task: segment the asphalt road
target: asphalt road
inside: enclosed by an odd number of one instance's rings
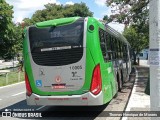
[[[8,118],[1,117],[2,116],[2,112],[4,112],[7,110],[12,112],[15,111],[32,111],[40,113],[42,113],[44,116],[42,116],[44,120],[45,118],[43,117],[46,116],[48,117],[46,119],[65,119],[81,119],[86,119],[107,120],[113,120],[113,117],[108,117],[108,114],[114,112],[115,111],[124,111],[128,102],[135,78],[135,74],[134,73],[130,75],[130,80],[126,83],[125,83],[121,92],[119,92],[117,97],[112,100],[107,104],[102,106],[87,107],[71,106],[64,107],[64,106],[58,107],[60,106],[28,106],[25,99],[26,99],[25,92],[25,86],[24,82],[10,86],[5,87],[0,89],[0,119],[4,120],[21,119],[26,119],[28,120],[28,118],[22,117],[24,118],[18,117],[20,118],[16,118],[6,117]],[[122,118],[120,117],[114,117],[114,120],[119,120]],[[40,119],[42,118],[37,118]]]
[[[36,110],[40,107],[42,106],[28,106],[26,102],[26,97],[25,92],[26,94],[25,84],[26,83],[22,82],[17,84],[7,86],[2,88],[0,88],[0,110],[2,111],[6,109],[16,110],[17,109],[32,109]]]
[[[0,107],[1,109],[7,107],[16,103],[20,101],[25,99],[25,86],[24,82],[20,83],[14,85],[6,86],[2,88],[1,86],[0,89]]]

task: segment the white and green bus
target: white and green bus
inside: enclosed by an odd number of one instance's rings
[[[131,71],[131,63],[130,46],[126,39],[122,35],[111,28],[92,17],[88,17],[84,18],[80,17],[71,17],[67,18],[56,19],[37,23],[35,25],[25,28],[24,33],[23,48],[25,71],[26,92],[27,100],[27,105],[56,105],[60,106],[63,105],[87,106],[91,106],[102,105],[110,101],[122,88],[123,83],[127,80]]]

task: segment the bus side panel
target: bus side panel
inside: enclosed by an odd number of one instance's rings
[[[113,70],[112,63],[110,62],[107,63],[103,62],[101,64],[101,72],[102,78],[103,82],[102,80],[103,87],[104,99],[103,97],[104,104],[110,101],[113,97],[116,92],[116,82]]]
[[[84,89],[89,91],[90,89],[91,82],[92,78],[92,74],[95,66],[95,63],[94,62],[89,48],[86,48],[86,67],[85,80],[86,81],[83,88],[84,88]],[[87,44],[86,44],[87,46],[89,45]]]
[[[111,94],[116,91],[115,87],[116,87],[114,74],[113,71],[112,63],[111,62],[107,62],[105,63],[103,58],[102,53],[100,46],[99,33],[99,26],[96,21],[94,21],[89,19],[88,22],[88,29],[90,25],[94,25],[94,30],[92,31],[88,31],[87,36],[87,46],[91,52],[92,57],[95,63],[95,66],[94,67],[98,64],[100,64],[101,69],[102,85],[103,100],[103,104],[107,103],[108,102],[112,99],[113,95],[114,94]],[[88,59],[85,60],[87,60],[87,64],[89,63]],[[92,72],[93,70],[94,68],[92,68]],[[88,71],[87,69],[86,72]],[[113,88],[113,92],[112,91]]]
[[[88,19],[88,23],[87,28],[88,28],[87,37],[87,48],[89,48],[90,52],[95,64],[96,65],[100,63],[100,59],[98,58],[102,57],[100,55],[100,50],[99,43],[98,39],[99,41],[98,34],[98,25],[94,19]],[[89,26],[92,25],[94,26],[94,30],[93,31],[89,30]]]
[[[91,56],[93,63],[91,64],[90,58],[89,60],[87,56],[86,63],[86,80],[89,79],[90,79],[90,82],[88,83],[91,88],[92,78],[92,76],[94,69],[96,66],[96,65],[100,64],[100,51],[98,46],[99,44],[97,38],[98,40],[98,35],[97,31],[98,29],[98,25],[96,21],[97,20],[91,19],[93,18],[88,18],[87,31],[87,39],[86,43],[87,51],[90,51],[85,55],[89,56],[87,55],[91,55]],[[103,98],[101,100],[97,101],[96,102],[97,105],[102,105],[103,103]],[[94,30],[90,30],[89,27],[90,29],[90,25],[93,25],[94,26]],[[100,93],[102,93],[102,97],[103,96],[103,92]],[[95,96],[94,94],[93,96],[97,97],[97,95]]]
[[[33,82],[32,81],[34,80],[33,76],[32,67],[31,67],[29,54],[28,47],[28,40],[27,42],[28,38],[28,34],[26,29],[25,31],[24,31],[26,35],[25,36],[25,37],[23,41],[23,51],[24,61],[25,73],[27,74],[31,87],[33,92],[33,86],[35,86]]]

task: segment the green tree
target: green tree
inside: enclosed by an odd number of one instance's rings
[[[138,53],[149,45],[149,8],[148,3],[149,5],[149,0],[107,0],[106,3],[106,4],[112,8],[112,15],[109,16],[110,21],[118,22],[121,23],[125,24],[126,27],[123,34],[125,34],[124,35],[130,43],[133,49],[135,54],[134,57],[135,58]]]
[[[148,3],[149,5],[149,0],[106,0],[106,4],[112,8],[112,10],[113,14],[109,16],[111,17],[110,18],[114,21],[121,23],[127,24],[127,25],[131,23],[132,24],[141,24],[142,22],[144,23],[148,22],[149,18],[149,10]]]
[[[13,7],[14,6],[11,6],[4,1],[6,0],[0,0],[0,27],[1,25],[0,34],[0,58],[2,58],[6,60],[8,59],[12,59],[18,52],[22,50],[22,28],[20,24],[13,24],[12,20],[13,10],[12,11]]]
[[[0,27],[1,25],[0,34],[0,48],[1,52],[0,53],[0,57],[5,58],[3,59],[11,58],[13,54],[12,47],[14,43],[13,32],[12,16],[13,12],[13,6],[11,6],[8,4],[7,4],[5,0],[0,0]]]
[[[149,42],[147,38],[148,38],[148,36],[142,32],[140,34],[139,32],[141,31],[137,31],[140,29],[136,29],[135,26],[128,26],[130,27],[126,27],[124,30],[123,34],[131,45],[133,51],[134,63],[136,63],[136,57],[142,49],[146,48],[148,46],[148,42]]]
[[[19,24],[14,24],[14,29],[13,33],[14,41],[13,49],[15,53],[14,55],[15,55],[20,52],[22,52],[22,47],[23,37],[22,39],[23,28],[22,24],[18,23]]]
[[[48,20],[60,18],[67,17],[79,16],[84,17],[89,16],[93,16],[93,14],[86,5],[85,3],[76,3],[73,5],[59,5],[48,3],[50,4],[44,5],[46,7],[42,10],[37,10],[33,15],[31,18],[32,19],[26,18],[22,21],[24,21],[26,26],[34,24],[34,23]]]
[[[107,16],[109,15],[105,15],[103,18],[104,21],[108,23],[112,21],[112,19]]]

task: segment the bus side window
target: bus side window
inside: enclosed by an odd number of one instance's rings
[[[121,42],[121,57],[123,60],[124,52],[124,46],[123,48],[124,44],[125,43]]]
[[[104,31],[100,29],[99,31],[100,43],[101,50],[104,58],[106,61],[106,38],[105,31]]]
[[[112,60],[112,56],[111,43],[111,35],[107,33],[106,38],[106,42],[107,50],[107,54],[108,60]]]
[[[127,45],[124,44],[123,47],[123,57],[126,62],[128,59],[128,52]]]
[[[117,45],[118,43],[117,38],[115,38],[115,42],[114,44],[115,50],[115,54],[117,60],[118,58],[118,49]]]
[[[121,58],[120,57],[119,48],[119,40],[117,38],[116,42],[117,40],[116,44],[117,52],[116,50],[117,54],[117,59]]]
[[[112,42],[111,41],[112,44],[112,51],[113,59],[116,59],[116,41],[114,37],[112,35],[112,40],[111,38]]]
[[[120,60],[122,57],[122,50],[121,47],[122,49],[121,44],[122,46],[120,39],[118,42],[118,55]]]

